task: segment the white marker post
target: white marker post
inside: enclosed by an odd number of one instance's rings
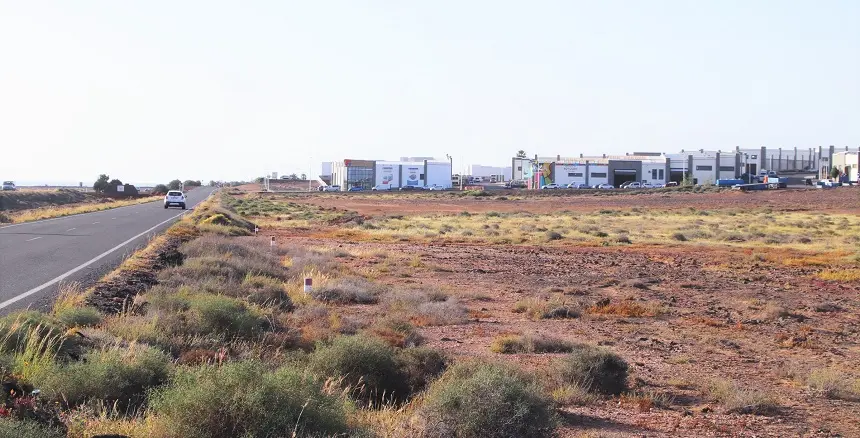
[[[274,247],[275,245],[275,237],[273,236],[271,236],[270,245],[270,247]]]
[[[259,230],[259,229],[256,225],[254,231],[255,236],[256,236]]]
[[[310,293],[312,290],[312,282],[313,282],[312,278],[305,278],[304,281],[304,292],[306,293]]]

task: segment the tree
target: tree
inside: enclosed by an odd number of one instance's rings
[[[307,180],[307,175],[304,173],[303,173],[300,175],[300,179],[303,180]]]
[[[262,184],[264,182],[265,178],[263,177],[256,177],[254,181],[255,183]]]
[[[298,177],[295,173],[288,175],[288,179],[294,181],[298,179]]]
[[[523,158],[523,159],[527,158],[527,155],[525,151],[523,150],[519,150],[516,155],[516,158]]]
[[[108,186],[108,182],[110,178],[107,174],[101,174],[93,185],[93,189],[97,192],[104,192]]]
[[[169,189],[166,185],[162,184],[159,184],[152,188],[152,194],[158,195],[162,195],[166,194]]]
[[[182,183],[180,180],[176,179],[169,182],[168,187],[169,190],[179,190],[181,187]]]
[[[107,183],[108,188],[111,188],[115,190],[117,186],[123,185],[123,183],[121,180],[114,178]]]
[[[832,180],[837,180],[839,177],[841,173],[839,169],[835,166],[833,166],[830,172],[830,176]]]
[[[217,186],[217,182],[213,180],[210,180],[208,184],[211,187],[213,187]]]

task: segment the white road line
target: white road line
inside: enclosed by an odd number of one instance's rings
[[[98,222],[94,222],[93,225],[98,224],[100,224],[100,222],[96,221]]]
[[[0,303],[0,309],[5,308],[18,301],[37,293],[42,290],[57,283],[83,269],[103,258],[120,249],[126,245],[165,224],[186,213],[184,212],[173,216],[138,234],[121,243],[79,266],[45,283],[30,290]]]
[[[118,219],[115,217],[110,218],[113,220]]]
[[[40,239],[43,237],[41,236],[37,237],[36,237],[26,240],[27,242],[32,241],[39,239]]]
[[[76,227],[72,227],[74,228],[71,228],[65,231],[68,232],[72,231],[76,229]]]

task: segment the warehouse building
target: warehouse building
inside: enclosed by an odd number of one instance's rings
[[[860,156],[860,151],[853,152],[845,151],[838,152],[835,152],[832,157],[832,166],[836,168],[840,171],[840,181],[845,182],[853,182],[860,183]]]
[[[695,184],[712,184],[721,179],[737,179],[747,174],[756,175],[762,170],[772,170],[777,172],[796,171],[817,171],[820,178],[827,178],[835,159],[835,147],[819,148],[789,149],[760,147],[755,149],[743,149],[739,147],[726,151],[686,150],[673,154],[639,152],[618,156],[543,157],[525,158],[512,158],[511,179],[527,181],[529,187],[535,188],[552,183],[561,185],[573,183],[593,186],[599,184],[611,184],[617,187],[628,180],[658,184],[673,182],[681,183],[687,177]]]
[[[435,187],[452,188],[451,165],[447,160],[443,162],[426,160],[420,161],[386,161],[345,159],[345,160],[332,163],[331,184],[340,186],[342,191],[357,187],[367,190],[380,185],[385,185],[394,190],[404,186],[423,187]]]

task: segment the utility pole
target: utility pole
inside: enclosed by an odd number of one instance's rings
[[[449,181],[453,182],[453,158],[450,154],[446,154],[446,156],[449,160],[450,166],[450,176]],[[462,179],[462,174],[461,177]]]

